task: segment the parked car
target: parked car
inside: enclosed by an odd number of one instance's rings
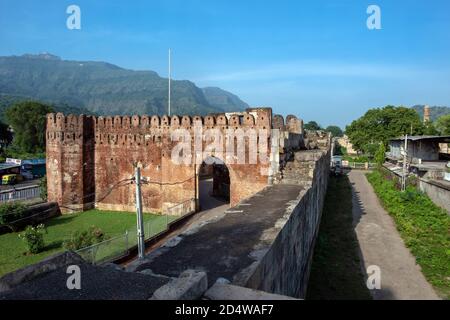
[[[337,176],[341,175],[343,173],[342,164],[342,156],[333,156],[331,160],[331,173]]]

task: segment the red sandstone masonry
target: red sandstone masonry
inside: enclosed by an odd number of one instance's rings
[[[171,140],[171,132],[182,127],[193,133],[195,121],[200,121],[204,130],[217,128],[223,132],[227,129],[272,129],[272,110],[268,108],[254,108],[244,112],[192,117],[188,116],[110,116],[104,117],[64,115],[60,113],[47,115],[47,169],[49,201],[58,202],[63,211],[82,210],[95,206],[102,209],[134,211],[134,186],[124,183],[133,175],[133,162],[143,164],[142,175],[153,182],[142,187],[144,211],[160,213],[163,209],[190,199],[198,198],[198,184],[197,177],[199,166],[194,163],[190,165],[177,165],[171,161],[171,152],[177,142]],[[259,191],[267,185],[267,176],[261,174],[261,169],[267,169],[270,164],[227,164],[230,173],[231,195],[231,206]],[[290,118],[285,127],[291,127],[293,132],[302,129],[301,120]],[[274,127],[284,129],[285,125],[282,116],[274,116]],[[246,141],[246,156],[248,160],[248,141]],[[203,141],[203,147],[210,143]],[[119,181],[124,181],[122,186]]]

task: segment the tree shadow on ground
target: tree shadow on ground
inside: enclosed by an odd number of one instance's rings
[[[362,271],[359,246],[354,228],[353,211],[352,187],[347,175],[330,177],[318,236],[315,247],[306,299],[317,300],[339,300],[372,299],[370,292],[366,285],[366,280]],[[359,203],[361,214],[364,214],[361,204]]]
[[[46,227],[61,225],[68,223],[69,223],[74,219],[77,217],[74,215],[63,215],[61,216],[60,216],[52,218],[44,223]]]
[[[62,240],[56,240],[58,241],[53,241],[47,245],[45,246],[43,251],[48,251],[62,248],[63,242]]]

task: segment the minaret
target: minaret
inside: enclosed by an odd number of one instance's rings
[[[430,120],[430,107],[427,105],[425,105],[424,110],[424,122],[429,122]]]

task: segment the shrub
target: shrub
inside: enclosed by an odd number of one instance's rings
[[[42,200],[47,201],[48,197],[47,190],[47,178],[45,175],[44,177],[40,179],[39,185],[40,191],[40,196]]]
[[[383,165],[385,161],[385,157],[386,149],[384,143],[380,143],[380,145],[375,155],[375,161],[377,165],[378,169],[379,168]]]
[[[45,226],[41,224],[35,227],[31,226],[27,226],[27,227],[23,233],[19,234],[19,238],[20,238],[25,241],[29,253],[36,254],[44,250],[45,245],[44,238],[43,236],[46,231]]]
[[[105,236],[102,230],[96,226],[92,226],[87,230],[81,231],[77,231],[73,233],[70,240],[65,241],[63,245],[65,249],[70,250],[78,250],[87,247],[105,240]]]
[[[24,217],[25,217],[27,206],[21,203],[17,202],[10,202],[12,203],[7,203],[0,205],[0,224],[6,224],[15,221]]]

